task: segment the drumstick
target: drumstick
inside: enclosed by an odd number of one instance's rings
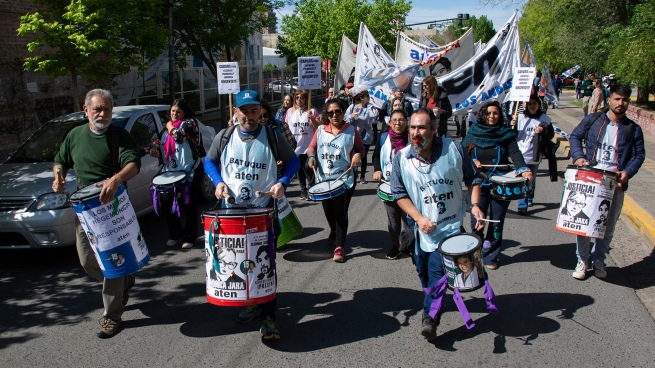
[[[227,191],[224,191],[222,194],[223,197],[227,200],[229,204],[234,204],[235,202],[235,201],[234,197],[231,197]]]
[[[271,191],[265,191],[267,192],[260,191],[256,191],[255,193],[255,197],[259,198],[260,197],[268,196],[273,194],[273,192]]]
[[[353,168],[351,166],[350,168],[343,172],[339,177],[334,180],[332,184],[333,184],[337,181],[339,180],[347,173]]]
[[[382,179],[380,181],[383,183],[387,184],[391,184],[389,182]]]
[[[477,219],[482,221],[489,222],[499,223],[501,221],[499,220],[494,220],[482,218]]]
[[[482,167],[510,167],[514,165],[506,164],[495,165],[493,164],[483,164],[479,166]]]

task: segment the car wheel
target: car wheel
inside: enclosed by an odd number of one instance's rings
[[[209,177],[203,171],[202,174],[201,190],[201,194],[200,198],[203,203],[209,203],[215,199],[215,187]]]

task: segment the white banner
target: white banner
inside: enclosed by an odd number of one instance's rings
[[[462,115],[467,113],[470,107],[476,112],[482,104],[491,99],[498,100],[503,103],[511,87],[514,68],[518,66],[519,58],[519,43],[516,11],[503,27],[487,44],[484,50],[476,55],[464,65],[451,73],[438,79],[438,84],[446,89],[452,106],[454,115]]]
[[[321,89],[321,58],[317,56],[315,57],[298,57],[298,90],[308,90]]]
[[[536,68],[532,67],[520,67],[515,69],[514,76],[512,83],[512,87],[510,92],[509,101],[529,101],[530,93],[533,85],[533,81],[536,73]]]
[[[371,98],[371,103],[380,109],[391,94],[391,88],[400,88],[407,89],[412,80],[403,80],[405,73],[402,73],[403,77],[395,82],[395,87],[387,85],[386,81],[389,80],[390,74],[383,76],[379,73],[371,73],[372,71],[398,67],[395,62],[372,35],[364,23],[361,21],[357,49],[354,86],[353,95],[364,90],[369,90]],[[370,81],[364,82],[368,78],[372,78]],[[383,84],[374,84],[379,82]]]
[[[475,44],[475,54],[476,54],[486,47],[486,45],[484,42],[483,44],[481,40],[478,40]]]
[[[339,58],[337,62],[336,72],[334,81],[335,95],[336,95],[341,87],[345,85],[350,77],[354,75],[356,62],[357,45],[346,36],[342,34],[341,48],[340,46]]]
[[[217,62],[218,90],[218,94],[235,94],[240,92],[239,71],[238,62]]]

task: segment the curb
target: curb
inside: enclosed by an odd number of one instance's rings
[[[628,222],[638,231],[639,231],[650,244],[651,248],[655,248],[655,227],[652,225],[655,223],[655,219],[629,196],[626,194],[624,198],[624,204],[621,213],[624,219]]]

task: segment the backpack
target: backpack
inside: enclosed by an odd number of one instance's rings
[[[275,133],[272,128],[268,125],[262,125],[267,132],[267,139],[275,161],[278,161],[277,141],[277,137]],[[219,153],[222,154],[226,147],[228,142],[234,131],[238,125],[234,125],[227,128],[221,137],[219,148]]]

